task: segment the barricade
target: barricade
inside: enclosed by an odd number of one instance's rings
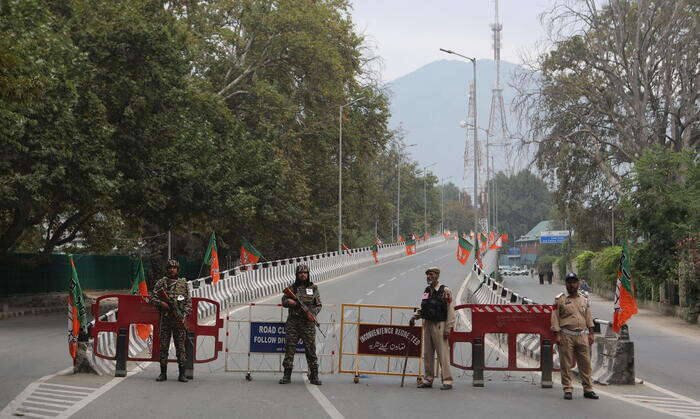
[[[542,375],[541,384],[542,388],[551,388],[553,367],[552,348],[554,336],[550,329],[551,305],[527,305],[467,304],[454,307],[456,311],[463,310],[471,310],[472,331],[467,332],[453,331],[449,339],[450,347],[450,361],[452,366],[465,370],[473,370],[473,386],[478,387],[484,387],[484,370],[501,371],[541,371]],[[518,336],[523,334],[536,334],[540,336],[541,355],[539,367],[518,367],[517,362],[517,353],[516,344]],[[485,365],[485,343],[486,333],[506,334],[507,338],[508,355],[507,366],[503,367]],[[471,366],[461,365],[455,362],[454,355],[455,343],[466,342],[471,344],[472,362]]]
[[[239,305],[226,317],[225,358],[225,371],[233,373],[246,373],[246,380],[252,380],[252,373],[279,373],[283,371],[282,364],[285,354],[285,333],[284,328],[288,309],[278,304],[265,304],[248,303]],[[324,305],[317,318],[325,337],[316,328],[316,353],[318,358],[320,374],[331,374],[335,372],[335,358],[338,352],[337,325],[337,305]],[[308,373],[303,344],[298,344],[294,362],[294,373]]]
[[[160,326],[160,314],[157,308],[151,306],[146,298],[138,295],[127,295],[111,294],[98,297],[92,307],[93,316],[97,319],[92,327],[90,332],[93,339],[93,352],[95,356],[108,360],[116,360],[115,376],[120,377],[126,376],[126,361],[158,361],[159,356],[160,342],[158,337]],[[188,378],[193,378],[193,364],[209,362],[215,360],[222,348],[222,342],[218,341],[219,330],[223,324],[223,320],[219,318],[219,303],[213,300],[204,298],[192,298],[192,304],[193,310],[186,320],[188,331],[186,343],[187,358],[185,373]],[[135,332],[136,324],[150,325],[152,329],[150,343],[146,349],[145,354],[140,354],[130,342],[135,339],[140,340]],[[213,325],[205,325],[198,322],[198,313],[200,306],[211,303],[215,308],[216,319]],[[98,317],[100,302],[109,298],[116,298],[118,302],[118,309],[113,317]],[[208,338],[213,339],[212,356],[205,358],[198,358],[197,353],[201,345],[197,345],[199,338]],[[110,335],[110,333],[116,335],[116,344],[113,352],[110,346],[107,351],[102,343],[106,340],[100,334]],[[168,362],[176,362],[176,359],[169,359]]]
[[[422,326],[409,326],[409,321],[416,309],[415,307],[373,305],[343,304],[341,309],[340,348],[338,359],[338,373],[352,373],[356,384],[364,374],[378,375],[401,376],[406,361],[406,371],[405,376],[416,377],[419,383],[422,378]]]

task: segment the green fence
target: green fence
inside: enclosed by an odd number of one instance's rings
[[[68,254],[55,254],[50,256],[47,261],[36,263],[30,263],[31,259],[37,256],[33,254],[12,254],[7,260],[0,262],[0,296],[54,292],[66,292],[71,273]],[[117,255],[73,255],[80,283],[84,290],[129,289],[138,267],[138,259],[129,256]],[[189,279],[196,279],[202,263],[180,260],[181,270],[180,275]],[[144,261],[144,269],[148,278],[151,267],[149,262]],[[204,266],[202,275],[208,275],[208,269]]]

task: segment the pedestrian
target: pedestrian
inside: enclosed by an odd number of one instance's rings
[[[166,276],[158,280],[154,285],[149,302],[160,310],[160,325],[159,336],[160,348],[159,352],[160,374],[155,381],[167,381],[167,368],[170,340],[172,335],[175,348],[179,371],[178,381],[187,382],[185,375],[185,363],[186,359],[185,342],[187,335],[187,330],[184,326],[185,320],[190,314],[192,310],[192,304],[187,285],[187,279],[179,277],[179,264],[177,260],[169,259],[166,265]],[[161,289],[167,296],[167,300],[160,297]]]
[[[586,279],[585,278],[581,278],[581,283],[580,288],[582,292],[589,293],[591,292],[591,289]]]
[[[549,270],[547,272],[547,280],[548,284],[552,284],[553,272],[551,268],[549,268]]]
[[[440,268],[432,267],[425,271],[427,284],[421,299],[421,307],[411,319],[409,323],[413,327],[416,319],[420,318],[424,319],[423,326],[424,360],[425,374],[425,379],[417,388],[431,388],[437,369],[434,362],[436,353],[440,368],[442,372],[442,383],[441,390],[447,390],[452,389],[452,378],[450,364],[449,337],[455,323],[455,312],[452,303],[452,291],[444,285],[439,284]]]
[[[591,379],[591,368],[590,347],[593,342],[593,323],[589,298],[579,291],[579,280],[575,273],[571,273],[566,276],[565,282],[567,294],[561,293],[555,299],[555,307],[551,315],[551,329],[555,334],[555,341],[558,345],[561,370],[561,380],[564,392],[564,399],[572,400],[571,371],[572,365],[577,362],[585,397],[591,399],[598,399],[599,397],[593,390]]]
[[[289,308],[285,329],[285,356],[283,361],[284,375],[279,381],[280,384],[287,384],[291,382],[291,374],[293,369],[294,357],[299,339],[303,341],[309,372],[308,378],[310,383],[316,385],[321,385],[318,375],[318,362],[315,343],[315,324],[308,320],[302,308],[293,298],[282,295],[282,306]],[[319,313],[322,306],[318,287],[311,282],[309,267],[303,263],[296,267],[296,279],[290,288],[315,316]]]
[[[539,280],[539,284],[544,284],[544,272],[540,272],[538,271]]]

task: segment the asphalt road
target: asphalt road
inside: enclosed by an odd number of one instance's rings
[[[578,388],[573,401],[563,401],[560,387],[542,390],[533,374],[489,373],[486,388],[472,388],[470,373],[454,370],[455,383],[453,391],[415,388],[415,379],[409,379],[405,388],[399,386],[400,378],[387,376],[362,376],[358,384],[353,384],[353,374],[322,375],[323,387],[307,385],[300,374],[294,374],[292,384],[281,386],[277,383],[280,374],[254,373],[251,381],[246,381],[244,372],[225,372],[224,353],[216,362],[195,365],[195,380],[185,384],[176,381],[174,364],[167,382],[155,383],[158,365],[148,366],[145,370],[118,382],[73,414],[75,418],[148,417],[261,417],[407,418],[431,416],[549,418],[571,417],[646,418],[666,417],[657,410],[651,410],[639,404],[626,402],[619,397],[603,397],[597,401],[584,400]],[[441,279],[456,295],[468,270],[455,260],[455,242],[450,242],[405,258],[371,267],[319,285],[327,317],[332,306],[347,303],[405,306],[417,305],[425,284],[424,268],[435,265],[442,269]],[[65,346],[65,324],[55,324],[56,344],[40,349],[63,362],[52,361],[59,367],[68,363]],[[22,385],[0,387],[0,401],[14,397]],[[17,351],[2,359],[0,372],[11,373]],[[361,316],[363,321],[387,321],[377,312],[368,311]],[[45,374],[38,364],[22,374],[27,377]],[[71,385],[79,386],[80,380],[90,381],[90,377],[72,376]],[[277,303],[280,297],[275,297],[267,302]],[[340,332],[331,326],[330,335]],[[6,325],[0,324],[5,337]],[[620,389],[627,393],[638,390]]]
[[[635,342],[635,354],[636,376],[645,380],[691,398],[700,399],[700,388],[697,384],[700,376],[700,327],[687,325],[680,320],[661,315],[648,310],[640,310],[638,314],[632,317],[628,322],[631,340]],[[540,285],[537,278],[523,277],[505,277],[504,286],[513,290],[538,302],[552,304],[554,297],[565,290],[562,284]],[[612,320],[613,302],[592,295],[593,316],[607,320]]]

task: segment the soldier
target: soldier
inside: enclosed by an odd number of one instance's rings
[[[424,319],[423,331],[425,379],[417,388],[431,388],[436,372],[434,361],[436,352],[442,374],[442,383],[441,390],[447,390],[452,389],[452,381],[448,340],[455,323],[455,314],[452,302],[452,292],[448,287],[439,284],[438,280],[440,273],[440,268],[432,267],[426,270],[427,286],[422,296],[421,307],[411,319],[409,323],[412,327],[416,319],[420,318]]]
[[[579,286],[578,277],[573,272],[566,276],[565,282],[568,295],[560,294],[554,299],[556,307],[551,313],[551,329],[555,334],[555,341],[558,345],[561,370],[561,380],[564,392],[564,399],[572,400],[571,371],[575,356],[577,361],[585,398],[598,399],[599,397],[593,390],[591,382],[591,370],[590,347],[593,342],[593,323],[589,298],[578,290]]]
[[[286,337],[285,342],[285,355],[283,363],[284,374],[278,383],[283,384],[290,383],[297,343],[301,337],[305,347],[305,353],[309,370],[309,383],[316,385],[322,384],[318,377],[318,363],[315,344],[315,324],[308,320],[303,310],[293,298],[283,295],[282,300],[282,306],[289,308],[288,316],[285,328]],[[306,264],[297,265],[295,282],[291,285],[292,290],[315,316],[319,313],[322,306],[318,287],[311,282],[309,269]]]
[[[156,282],[153,288],[150,299],[151,304],[159,308],[160,312],[160,329],[159,334],[160,346],[159,359],[161,372],[156,381],[167,381],[167,363],[171,334],[175,345],[179,371],[178,381],[187,382],[185,375],[185,362],[186,358],[185,345],[188,330],[182,326],[186,317],[191,313],[192,305],[188,290],[186,278],[178,278],[179,265],[178,261],[171,259],[166,264],[167,275]],[[160,298],[159,293],[161,289],[165,291],[170,302],[167,302]],[[170,304],[175,305],[171,311]]]

